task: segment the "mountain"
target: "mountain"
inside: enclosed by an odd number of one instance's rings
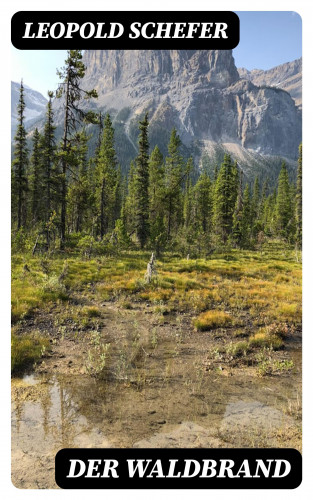
[[[252,178],[257,170],[261,177],[268,176],[276,179],[282,160],[286,160],[291,170],[295,169],[301,135],[301,111],[286,90],[264,84],[258,85],[253,82],[248,71],[244,75],[237,70],[231,51],[203,50],[137,50],[86,50],[82,58],[87,70],[81,86],[87,89],[95,88],[100,96],[90,104],[92,108],[111,113],[115,130],[116,146],[118,157],[124,171],[128,169],[130,161],[137,154],[138,122],[145,111],[149,112],[150,125],[149,130],[151,148],[158,144],[163,153],[167,153],[167,145],[172,127],[176,127],[183,142],[182,150],[185,158],[192,154],[200,168],[204,165],[213,171],[215,164],[221,162],[226,151],[237,161],[248,177]],[[56,122],[62,125],[63,113],[62,102],[58,99],[54,104]],[[95,127],[89,127],[93,149],[98,132]],[[286,80],[293,76],[285,70]]]
[[[40,93],[36,91],[25,85],[24,86],[25,108],[25,126],[28,128],[36,121],[44,115],[47,103],[47,99]],[[20,84],[15,82],[11,82],[11,130],[12,138],[16,130],[17,122],[17,107],[19,99],[20,91]]]
[[[249,71],[244,68],[238,68],[238,70],[240,77],[251,81],[258,86],[267,86],[279,88],[287,91],[295,101],[296,105],[300,107],[302,106],[302,57],[294,61],[285,63],[265,71],[263,70],[256,69]]]

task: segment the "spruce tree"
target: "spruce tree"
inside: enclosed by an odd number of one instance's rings
[[[254,182],[252,195],[251,202],[251,220],[253,227],[253,232],[255,235],[258,229],[258,224],[260,209],[260,188],[259,179],[257,175]]]
[[[84,222],[88,217],[88,213],[90,209],[92,194],[88,174],[88,162],[87,158],[88,144],[88,138],[84,129],[82,131],[76,134],[72,146],[72,150],[74,154],[76,164],[75,166],[76,174],[69,185],[67,198],[68,204],[68,210],[71,228],[74,232],[78,233],[82,231],[84,226]]]
[[[115,183],[113,191],[113,198],[114,202],[113,211],[113,220],[114,224],[120,217],[123,203],[123,178],[121,169],[120,164],[117,169],[116,174]]]
[[[167,239],[170,240],[173,230],[178,228],[179,224],[181,221],[182,208],[181,189],[184,174],[183,169],[184,171],[183,159],[180,152],[181,141],[176,129],[174,128],[171,133],[170,140],[168,146],[168,156],[165,163],[165,172],[166,192],[164,200],[167,222]]]
[[[24,114],[25,106],[23,80],[21,81],[20,90],[20,94],[17,108],[18,120],[17,130],[14,139],[14,159],[12,163],[12,210],[13,216],[16,220],[18,230],[26,225],[27,213],[27,203],[28,181],[27,175],[28,163],[28,152],[24,122],[25,117]]]
[[[64,249],[65,244],[66,230],[67,194],[68,184],[68,180],[67,176],[72,163],[71,146],[71,139],[73,135],[82,121],[97,123],[96,114],[84,110],[81,106],[81,102],[83,98],[88,99],[98,97],[95,90],[88,91],[81,88],[80,83],[85,74],[86,69],[82,61],[82,54],[81,50],[69,50],[67,59],[66,59],[64,68],[58,72],[59,77],[63,80],[59,87],[57,94],[58,98],[63,97],[64,118],[63,131],[63,135],[61,143],[60,159],[61,163],[61,191],[60,195],[61,201],[60,242],[60,248]]]
[[[108,113],[105,117],[103,125],[103,134],[97,161],[95,174],[97,187],[96,191],[97,207],[97,211],[99,223],[99,230],[100,238],[102,239],[109,229],[114,229],[115,223],[117,216],[116,210],[117,196],[118,192],[116,191],[118,182],[117,171],[117,161],[114,140],[114,130],[110,116]]]
[[[215,185],[213,211],[213,220],[216,234],[221,241],[225,244],[227,241],[232,229],[233,223],[233,214],[235,207],[237,197],[239,180],[239,176],[237,164],[233,164],[229,155],[225,154],[224,160],[219,171]]]
[[[295,211],[296,227],[296,242],[297,248],[302,249],[302,143],[299,147],[298,168],[297,173],[296,196],[296,207]]]
[[[53,211],[56,212],[58,206],[59,190],[59,178],[56,163],[56,154],[55,131],[53,112],[52,105],[53,92],[48,92],[48,96],[49,98],[47,106],[46,117],[41,145],[43,183],[41,196],[43,201],[43,215],[46,225],[46,240],[48,249],[50,245],[51,219]]]
[[[123,219],[124,224],[129,235],[132,236],[135,232],[135,201],[136,193],[135,178],[136,170],[135,161],[131,161],[130,167],[127,179],[127,193],[124,204],[122,213]]]
[[[277,235],[283,238],[287,239],[289,235],[290,231],[290,224],[292,216],[292,212],[290,194],[290,190],[289,179],[287,170],[285,162],[283,162],[279,176],[278,181],[277,197],[276,201],[275,214],[275,224]]]
[[[249,184],[246,184],[243,195],[242,208],[241,232],[242,238],[242,247],[248,247],[250,242],[251,233],[252,225],[252,205],[251,201]]]
[[[193,192],[191,178],[193,170],[194,170],[193,159],[189,158],[186,165],[185,178],[185,184],[183,196],[184,200],[183,207],[183,217],[185,228],[188,229],[191,224],[192,220],[193,196]]]
[[[40,146],[40,142],[41,138],[37,128],[35,128],[33,139],[33,145],[32,154],[30,160],[30,181],[31,203],[31,223],[36,225],[38,221],[42,219],[42,192],[43,188],[42,167],[41,163],[42,153]]]
[[[237,198],[235,208],[233,215],[232,238],[233,241],[236,246],[241,247],[243,243],[242,224],[243,197],[243,173],[241,169],[240,176],[240,182],[239,182]]]
[[[144,119],[138,123],[140,132],[139,137],[139,151],[136,160],[136,169],[134,181],[135,183],[135,221],[136,235],[141,248],[143,248],[149,236],[149,151],[148,128],[149,123],[148,120],[148,113],[146,113]]]
[[[266,198],[264,206],[264,212],[263,221],[264,231],[267,236],[273,236],[275,232],[275,215],[276,203],[277,193],[275,188],[273,192]]]
[[[164,161],[163,156],[158,146],[155,146],[149,158],[149,216],[150,238],[157,252],[164,243],[165,228],[164,223],[164,201],[163,203],[165,192],[164,167]]]
[[[199,222],[201,230],[204,234],[208,234],[211,230],[212,218],[212,195],[211,190],[212,184],[209,176],[206,171],[202,172],[194,188],[194,200],[196,215],[196,217]],[[190,222],[193,223],[193,221]]]

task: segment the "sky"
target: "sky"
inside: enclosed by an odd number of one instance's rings
[[[302,21],[300,16],[295,12],[256,12],[236,12],[240,20],[240,41],[238,46],[233,50],[233,54],[235,61],[237,67],[244,67],[249,70],[256,69],[261,69],[266,70],[283,63],[292,61],[302,56]]]
[[[302,56],[302,22],[300,16],[294,12],[279,12],[271,11],[263,12],[236,12],[240,19],[240,43],[233,51],[236,67],[244,67],[249,70],[256,69],[266,70],[283,63],[292,61]],[[17,50],[12,46],[11,80],[19,82],[23,78],[24,84],[40,92],[47,98],[47,91],[57,89],[58,79],[55,69],[62,67],[66,58],[66,51],[62,50],[56,51],[27,51]]]

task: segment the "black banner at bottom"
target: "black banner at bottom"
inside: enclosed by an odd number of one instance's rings
[[[55,459],[55,479],[59,487],[67,489],[156,489],[160,488],[173,489],[290,489],[298,487],[302,480],[302,458],[300,453],[294,449],[163,449],[92,449],[63,449],[58,452]]]

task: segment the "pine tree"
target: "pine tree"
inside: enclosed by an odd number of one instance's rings
[[[112,125],[111,117],[108,113],[105,117],[103,125],[103,134],[97,161],[95,174],[97,186],[96,196],[97,200],[97,212],[99,220],[99,232],[101,240],[109,229],[114,229],[115,223],[117,216],[116,204],[117,200],[117,184],[118,180],[117,173],[117,161],[114,140],[114,129]]]
[[[60,246],[62,250],[65,244],[66,230],[67,194],[68,184],[67,175],[72,162],[71,151],[71,138],[73,134],[82,120],[97,123],[95,113],[84,111],[80,106],[80,102],[83,98],[88,99],[98,97],[95,90],[85,91],[80,86],[80,82],[85,74],[85,67],[82,61],[82,52],[79,50],[69,50],[67,58],[65,62],[65,67],[57,73],[63,81],[60,85],[57,94],[58,99],[63,96],[64,117],[63,134],[61,145],[60,157],[61,161],[61,210],[60,233]]]
[[[148,128],[149,123],[148,120],[148,115],[146,112],[144,119],[138,123],[140,132],[139,137],[139,151],[136,160],[136,169],[134,183],[135,181],[135,221],[136,235],[141,248],[143,248],[149,236],[149,151]]]
[[[38,221],[42,219],[42,195],[43,183],[41,163],[42,153],[40,146],[41,138],[37,128],[35,128],[33,139],[33,147],[32,154],[30,160],[30,181],[31,203],[31,222],[35,225]]]
[[[23,80],[22,82],[21,80],[19,101],[17,106],[18,124],[14,140],[15,144],[14,151],[14,159],[12,165],[12,212],[16,219],[18,230],[26,225],[27,211],[27,203],[28,181],[27,175],[28,163],[28,153],[25,128],[24,123],[25,116],[24,115],[25,106]]]
[[[302,248],[302,143],[299,147],[298,168],[297,174],[296,195],[296,207],[295,211],[296,225],[296,242],[297,248]]]

